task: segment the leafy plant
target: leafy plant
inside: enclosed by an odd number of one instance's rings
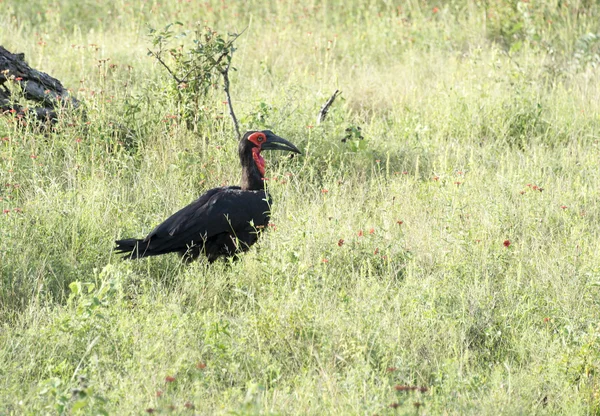
[[[600,62],[600,35],[593,33],[587,33],[578,38],[575,46],[575,50],[573,58],[576,71],[577,70],[582,70],[589,66],[596,68]]]
[[[367,145],[365,140],[360,126],[352,125],[345,129],[345,135],[341,141],[347,144],[350,151],[355,152],[362,151],[367,149]]]
[[[175,94],[180,113],[188,128],[196,131],[204,113],[203,108],[210,91],[215,88],[218,82],[217,78],[222,77],[223,85],[226,95],[230,113],[239,137],[239,130],[231,102],[229,90],[229,69],[236,70],[231,65],[233,54],[235,50],[234,43],[241,34],[229,34],[225,36],[210,28],[199,23],[191,30],[175,33],[174,26],[184,26],[179,22],[167,24],[163,30],[149,29],[149,34],[154,50],[148,50],[148,55],[154,57],[168,72],[172,79],[171,85]],[[192,37],[192,45],[188,46],[183,40],[188,37]],[[180,41],[178,45],[173,45],[174,41]]]

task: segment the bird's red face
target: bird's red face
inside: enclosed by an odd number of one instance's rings
[[[264,158],[260,155],[262,145],[266,140],[266,135],[261,132],[255,132],[248,137],[248,140],[256,146],[252,148],[252,155],[258,169],[263,178],[265,174],[265,162]]]
[[[266,140],[266,135],[262,132],[253,132],[248,138],[248,140],[255,144],[259,149],[262,145],[267,139]]]
[[[240,158],[244,159],[250,154],[262,178],[264,178],[265,172],[265,161],[261,154],[262,151],[273,150],[280,150],[297,153],[301,152],[290,142],[276,135],[271,130],[265,130],[261,131],[247,131],[240,142],[239,149]]]

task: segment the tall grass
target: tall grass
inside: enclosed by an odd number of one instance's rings
[[[141,414],[145,412],[223,414],[599,414],[600,410],[600,267],[599,26],[600,11],[594,2],[389,2],[289,1],[209,2],[97,1],[64,2],[7,0],[0,4],[0,40],[10,51],[23,52],[31,65],[61,79],[86,106],[86,116],[66,113],[51,130],[24,126],[5,114],[0,121],[0,414]],[[244,129],[269,128],[299,146],[305,155],[291,159],[275,154],[268,157],[269,188],[274,198],[271,229],[241,260],[182,266],[176,255],[125,263],[111,252],[115,237],[143,236],[162,220],[212,186],[237,183],[240,174],[235,137],[220,88],[209,93],[196,132],[185,127],[166,71],[148,56],[147,26],[161,28],[176,20],[189,29],[198,20],[223,33],[248,29],[238,40],[231,77],[233,101]],[[320,107],[337,87],[344,92],[323,124],[314,123]],[[364,139],[341,141],[349,127],[360,127]],[[405,391],[402,385],[427,388]]]

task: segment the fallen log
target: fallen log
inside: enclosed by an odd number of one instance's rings
[[[67,107],[78,108],[81,103],[69,93],[59,80],[45,73],[30,67],[25,60],[24,53],[13,54],[0,45],[0,112],[23,116],[28,113],[33,115],[40,121],[56,121],[58,109]],[[19,84],[24,98],[37,104],[26,108],[18,103],[11,90],[6,85],[10,82]]]

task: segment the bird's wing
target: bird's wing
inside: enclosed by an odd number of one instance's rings
[[[241,230],[248,227],[248,222],[254,222],[255,226],[265,226],[268,219],[269,204],[266,199],[268,195],[263,191],[243,191],[236,187],[212,189],[195,201],[174,214],[158,226],[145,238],[143,242],[149,242],[149,248],[160,247],[161,250],[183,248],[192,242],[200,242],[217,234],[228,232],[235,234],[236,230]]]

